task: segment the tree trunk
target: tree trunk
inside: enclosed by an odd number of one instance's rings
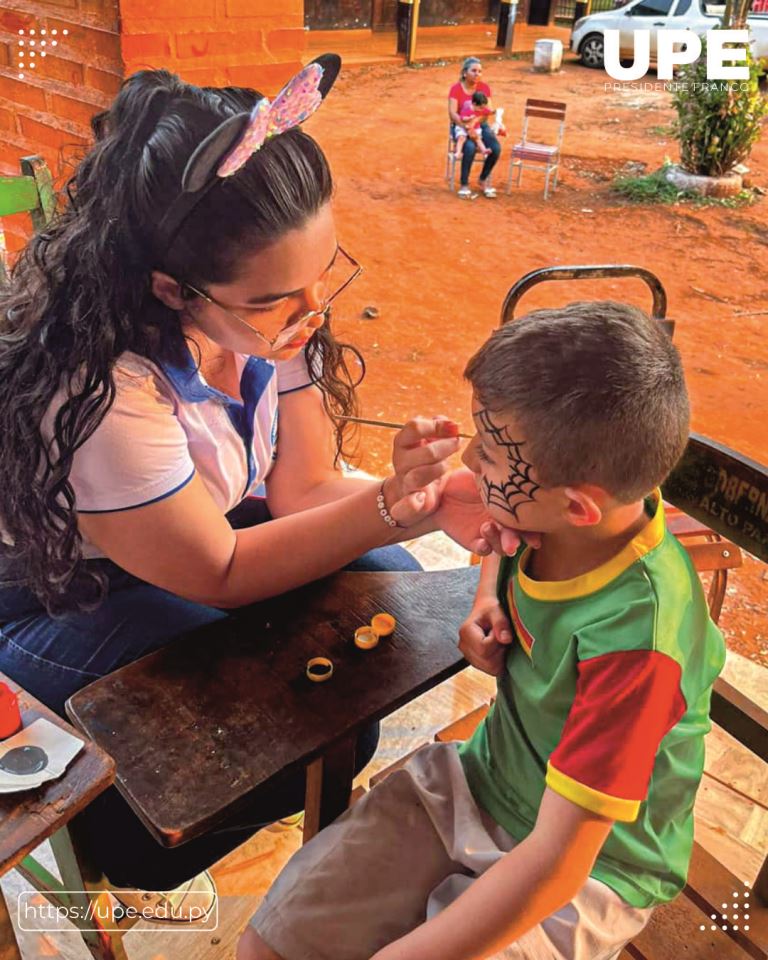
[[[733,21],[734,28],[739,29],[745,28],[747,24],[747,18],[752,4],[752,0],[737,0],[735,8],[734,23]]]
[[[742,29],[746,27],[747,18],[751,6],[752,0],[726,0],[725,8],[721,23],[722,29]]]

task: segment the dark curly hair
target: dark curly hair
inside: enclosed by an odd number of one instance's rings
[[[103,596],[104,582],[83,559],[74,492],[69,477],[74,455],[99,426],[115,398],[114,364],[126,350],[159,362],[182,363],[187,347],[178,313],[161,303],[151,292],[151,271],[157,269],[204,289],[208,284],[230,282],[240,259],[303,224],[330,199],[333,185],[328,163],[316,142],[297,128],[271,140],[234,176],[218,182],[185,220],[168,250],[157,232],[158,223],[179,192],[183,169],[196,146],[227,117],[250,109],[262,95],[247,88],[196,88],[164,70],[146,70],[127,78],[111,107],[91,120],[95,142],[68,182],[59,213],[45,230],[33,237],[17,261],[7,288],[0,291],[0,520],[12,565],[51,614],[92,607]],[[365,370],[357,350],[335,340],[329,321],[314,334],[307,348],[309,364],[331,417],[356,413],[355,387]],[[50,438],[44,419],[60,389],[66,398],[50,421]],[[336,458],[345,455],[343,426],[336,420]],[[348,365],[349,350],[357,359]]]

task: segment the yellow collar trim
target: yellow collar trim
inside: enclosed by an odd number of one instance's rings
[[[523,592],[535,600],[558,601],[573,599],[593,594],[615,579],[633,564],[658,546],[663,540],[665,533],[665,519],[660,491],[656,490],[651,496],[654,503],[654,512],[646,525],[616,556],[593,570],[574,578],[560,581],[539,581],[531,579],[524,572],[530,558],[531,547],[526,548],[520,558],[517,571],[518,582]]]

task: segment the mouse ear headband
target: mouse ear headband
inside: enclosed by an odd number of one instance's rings
[[[189,159],[182,175],[181,192],[161,220],[159,230],[164,250],[168,247],[183,223],[198,203],[216,183],[237,173],[254,154],[270,139],[299,125],[316,111],[335,82],[341,67],[341,58],[335,54],[323,54],[306,66],[284,86],[272,103],[265,97],[259,100],[251,111],[238,114],[226,119],[201,142]]]

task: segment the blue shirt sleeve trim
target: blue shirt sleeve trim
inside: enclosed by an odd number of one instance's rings
[[[77,513],[88,514],[95,514],[119,512],[123,512],[146,506],[163,500],[171,496],[187,485],[191,481],[195,474],[194,468],[188,477],[172,489],[150,500],[124,507],[114,508],[108,508],[100,510],[78,510]]]

